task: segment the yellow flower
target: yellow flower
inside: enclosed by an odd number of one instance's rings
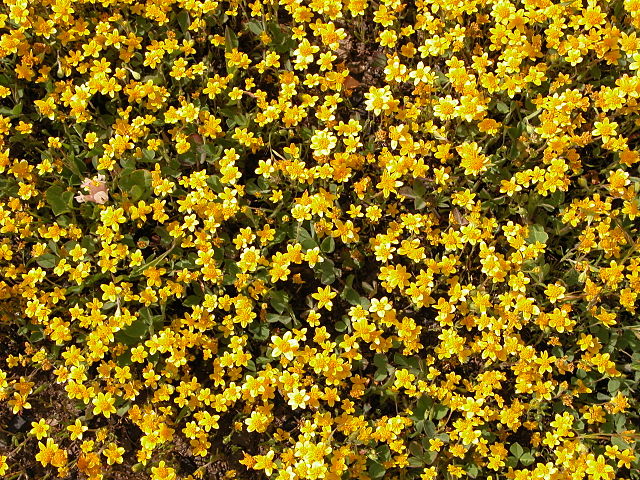
[[[609,118],[605,118],[600,122],[595,122],[593,132],[592,130],[592,135],[597,136],[601,136],[604,143],[611,137],[616,136],[617,132],[618,123],[609,121]]]
[[[607,464],[604,455],[598,455],[597,460],[593,454],[589,454],[589,456],[586,461],[587,467],[586,472],[589,476],[589,480],[610,480],[614,478],[614,471],[613,467]]]
[[[477,175],[487,170],[490,164],[488,159],[489,158],[482,154],[480,148],[476,142],[469,143],[465,143],[456,148],[456,150],[461,157],[461,161],[460,165],[464,168],[465,175]]]
[[[5,455],[0,455],[0,475],[5,475],[8,469],[7,456]]]
[[[390,110],[393,99],[389,86],[385,85],[384,87],[380,88],[371,86],[368,92],[364,94],[366,99],[365,104],[367,111],[373,111],[375,115],[379,115],[384,112]]]
[[[397,39],[397,33],[393,30],[385,30],[379,35],[378,40],[381,46],[386,47],[394,47],[396,43]]]
[[[394,388],[399,389],[403,388],[410,389],[416,377],[412,374],[406,369],[398,369],[395,373]]]
[[[304,70],[310,63],[314,61],[314,54],[319,51],[319,46],[311,45],[307,39],[303,39],[300,43],[297,49],[295,49],[293,53],[296,57],[294,61],[296,70]]]
[[[411,278],[411,274],[407,272],[406,266],[401,265],[384,266],[380,268],[379,278],[382,282],[382,286],[389,292],[398,286],[402,291],[409,283],[409,279]]]
[[[307,403],[310,399],[310,397],[307,393],[305,389],[297,389],[297,388],[287,394],[288,399],[288,403],[294,410],[300,408],[305,408]]]
[[[54,466],[62,466],[66,461],[66,451],[59,448],[52,438],[47,438],[46,444],[38,442],[39,451],[34,458],[44,466],[50,464]]]
[[[111,442],[103,451],[103,455],[107,458],[107,464],[112,465],[117,462],[118,464],[123,463],[123,455],[126,450],[122,447],[118,447],[116,443]]]
[[[74,424],[67,426],[67,430],[70,432],[70,436],[71,440],[82,439],[83,433],[89,428],[81,423],[80,419],[76,419]]]
[[[176,480],[176,474],[175,470],[171,467],[167,467],[165,461],[163,460],[159,462],[157,467],[151,467],[152,475],[152,480]]]
[[[33,126],[33,125],[29,123],[25,123],[25,122],[21,120],[16,127],[15,127],[18,132],[22,134],[28,134],[32,132]]]
[[[98,395],[91,401],[94,405],[93,414],[96,415],[102,414],[108,419],[111,415],[111,414],[116,412],[116,408],[114,406],[115,400],[111,394],[112,393],[101,393],[96,394]]]
[[[312,294],[312,297],[317,300],[318,300],[318,304],[317,308],[326,308],[327,310],[331,310],[333,306],[332,299],[336,297],[337,293],[332,291],[330,286],[326,286],[325,288],[319,287],[318,288],[317,292]]]
[[[282,355],[289,360],[293,360],[294,356],[297,351],[299,347],[298,340],[294,339],[291,331],[287,331],[282,337],[275,335],[271,337],[272,347],[272,356],[277,357]]]
[[[124,212],[123,208],[114,208],[110,206],[100,212],[100,216],[104,226],[108,228],[110,227],[116,230],[119,228],[119,224],[125,222]]]
[[[50,427],[43,418],[36,422],[31,422],[32,428],[29,433],[35,436],[39,440],[47,436]]]
[[[314,248],[307,250],[304,255],[304,259],[309,265],[312,268],[318,263],[324,262],[324,258],[320,254],[320,247],[314,247]]]
[[[251,432],[255,431],[259,433],[265,432],[266,430],[273,420],[273,417],[270,412],[270,409],[264,406],[261,406],[251,412],[249,418],[246,418],[244,422],[247,426],[247,431]]]
[[[446,120],[451,119],[455,114],[456,108],[460,102],[456,99],[452,98],[450,94],[445,97],[439,98],[436,105],[434,107],[434,115],[442,120]]]
[[[276,465],[273,460],[275,453],[272,449],[265,455],[257,455],[253,457],[255,459],[255,463],[253,466],[253,470],[264,470],[264,472],[267,477],[271,476],[272,472]]]
[[[92,149],[97,141],[97,134],[94,132],[90,132],[85,135],[85,136],[84,140],[87,144],[90,149]]]
[[[564,294],[566,290],[565,287],[557,283],[551,284],[546,287],[545,292],[551,303],[555,303],[559,300],[563,299],[565,296]]]
[[[421,480],[435,480],[437,477],[437,471],[436,467],[425,467],[420,477]]]
[[[368,220],[374,223],[378,222],[382,216],[382,212],[381,208],[377,205],[371,205],[366,208],[366,212],[365,213]]]
[[[338,139],[332,133],[325,129],[317,131],[311,138],[311,147],[315,154],[324,156],[329,155],[336,145]]]

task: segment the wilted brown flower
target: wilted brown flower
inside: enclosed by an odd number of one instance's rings
[[[85,179],[81,185],[82,188],[89,191],[89,194],[85,194],[81,193],[74,198],[80,203],[88,202],[94,202],[100,204],[104,204],[108,199],[108,189],[105,184],[106,179],[104,175],[100,174],[92,179]]]

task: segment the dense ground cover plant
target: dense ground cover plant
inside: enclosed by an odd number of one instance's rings
[[[157,0],[5,0],[0,8],[0,472],[5,479],[60,478],[118,479],[271,478],[279,480],[365,478],[638,479],[639,327],[635,314],[640,287],[638,105],[640,94],[640,1],[283,0],[277,1]]]

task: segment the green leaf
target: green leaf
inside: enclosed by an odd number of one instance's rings
[[[124,170],[134,170],[135,168],[135,161],[133,158],[129,157],[124,157],[120,159],[120,164]]]
[[[414,356],[409,357],[396,353],[394,356],[394,363],[399,365],[400,367],[409,369],[411,371],[420,371],[420,364],[418,358]]]
[[[57,260],[56,256],[50,253],[47,253],[36,258],[35,260],[38,265],[43,268],[54,268],[57,264]]]
[[[427,205],[426,201],[421,197],[415,197],[414,200],[414,208],[417,210],[423,210]]]
[[[127,349],[122,354],[118,356],[116,360],[117,364],[121,367],[124,367],[128,365],[132,365],[133,363],[131,359],[131,349]]]
[[[184,306],[191,307],[201,304],[202,300],[202,298],[196,295],[191,295],[184,299],[183,304]]]
[[[235,262],[228,261],[230,262],[225,261],[223,264],[223,271],[226,272],[223,278],[223,285],[231,285],[235,282],[237,274],[240,272],[240,269]]]
[[[533,455],[529,452],[525,452],[519,459],[519,460],[524,466],[528,466],[534,463],[535,459]]]
[[[630,444],[624,441],[621,436],[612,436],[611,438],[611,442],[613,446],[618,446],[618,448],[622,450],[629,449],[631,448]]]
[[[270,293],[270,305],[280,314],[284,313],[289,307],[289,303],[290,299],[287,293],[283,291],[275,290]]]
[[[238,40],[236,35],[232,29],[227,26],[225,29],[225,52],[228,53],[232,52],[232,50],[238,48]],[[236,73],[238,67],[231,66],[227,60],[226,65],[227,73],[232,75]]]
[[[131,407],[131,401],[127,401],[119,408],[117,410],[116,414],[121,417],[125,415]]]
[[[369,459],[367,463],[368,463],[368,470],[369,476],[373,479],[381,478],[385,476],[386,470],[382,465],[376,461]]]
[[[550,204],[554,207],[559,207],[564,204],[565,199],[565,195],[563,191],[557,190],[558,191],[554,192],[550,195],[548,200]]]
[[[73,197],[73,192],[66,192],[61,185],[52,185],[45,193],[45,197],[47,202],[56,216],[66,213],[70,211],[71,204]]]
[[[138,344],[142,339],[146,337],[149,331],[149,327],[144,318],[140,315],[132,324],[123,329],[115,335],[116,340],[119,342],[129,346]]]
[[[389,445],[383,444],[376,449],[377,459],[383,461],[381,462],[386,462],[390,460],[391,458],[391,453]]]
[[[44,339],[44,333],[42,329],[38,329],[31,334],[28,340],[32,343],[38,342]]]
[[[388,368],[388,361],[386,356],[382,354],[375,354],[374,357],[373,362],[377,369],[374,375],[374,380],[381,381],[385,379],[389,375]]]
[[[138,185],[134,185],[130,190],[131,198],[135,201],[140,200],[144,193],[144,190],[140,187]]]
[[[261,35],[263,31],[263,29],[259,22],[255,21],[257,20],[252,20],[246,24],[247,29],[255,35]]]
[[[424,420],[426,417],[426,413],[430,408],[433,404],[433,402],[429,396],[423,395],[418,401],[415,409],[413,409],[413,413],[412,417],[418,420]]]
[[[320,246],[321,251],[322,251],[326,253],[332,253],[335,249],[335,241],[333,237],[329,236],[322,241],[322,242]]]
[[[291,324],[291,317],[289,316],[281,315],[270,313],[268,313],[266,317],[268,323],[281,323],[287,326]]]
[[[274,36],[274,40],[270,43],[274,46],[274,50],[278,53],[282,53],[289,52],[295,49],[298,45],[297,41],[287,32],[280,30],[280,33],[276,36]]]
[[[424,431],[428,438],[430,438],[435,437],[436,433],[436,427],[434,423],[430,420],[425,420],[424,423]]]
[[[157,153],[153,150],[143,149],[143,153],[142,160],[145,162],[153,162]]]
[[[426,200],[425,202],[424,196],[426,193],[426,187],[424,183],[417,179],[413,182],[412,189],[412,194],[409,196],[412,197],[414,201],[414,207],[416,210],[420,210],[424,209],[427,205]]]
[[[414,441],[409,444],[409,449],[410,453],[416,457],[420,457],[423,455],[424,451],[423,447],[418,442]]]
[[[17,116],[21,114],[22,112],[22,104],[18,102],[13,108],[3,107],[0,108],[0,114],[6,116]]]
[[[212,175],[208,177],[206,182],[209,187],[216,193],[220,193],[222,192],[224,188],[221,183],[218,176],[214,175]]]
[[[438,404],[434,408],[434,418],[437,420],[444,418],[447,414],[449,410],[446,406]]]
[[[269,336],[270,330],[268,325],[264,323],[258,322],[253,322],[249,329],[252,334],[252,339],[259,341],[263,341],[270,337]]]
[[[333,283],[336,279],[336,275],[337,271],[334,264],[332,260],[326,260],[316,265],[315,269],[316,273],[319,273],[321,283],[325,285],[329,285]]]
[[[240,108],[236,105],[229,105],[218,110],[221,115],[226,118],[227,127],[232,128],[236,126],[242,127],[246,127],[249,122],[249,117],[241,112]]]
[[[509,449],[509,450],[518,460],[525,452],[524,448],[518,443],[513,443]]]
[[[120,177],[119,186],[122,191],[128,193],[133,201],[136,201],[147,198],[151,195],[152,178],[149,170],[139,169],[133,171],[127,170],[123,170]]]
[[[187,32],[190,23],[189,20],[189,15],[187,10],[182,10],[177,16],[177,20],[183,32]]]
[[[510,110],[508,105],[503,102],[498,102],[496,106],[496,108],[498,111],[499,112],[505,114],[509,112]]]
[[[234,31],[226,25],[225,30],[225,52],[231,52],[234,48],[237,49],[239,45],[238,39]]]
[[[545,243],[548,239],[548,235],[542,226],[537,224],[530,226],[529,231],[529,235],[527,238],[527,242],[531,244],[536,242]]]
[[[626,416],[622,414],[615,414],[613,417],[614,424],[616,433],[621,433],[628,429],[627,426]]]
[[[305,250],[312,249],[318,246],[316,241],[312,237],[310,233],[304,228],[300,227],[302,228],[297,229],[296,234],[296,239],[302,246]]]
[[[475,463],[471,463],[467,466],[466,471],[467,475],[471,478],[476,478],[480,472],[479,468]]]
[[[371,64],[375,67],[382,68],[386,67],[387,63],[387,58],[385,54],[380,51],[379,52],[373,55],[372,58]]]
[[[341,291],[340,297],[348,301],[352,305],[356,306],[361,304],[361,298],[359,294],[352,288],[348,286],[344,286],[342,293]]]
[[[425,184],[421,181],[417,179],[414,181],[412,186],[414,195],[419,196],[424,196],[426,192],[426,188]]]
[[[608,382],[608,390],[612,395],[616,393],[619,389],[621,385],[621,384],[620,380],[616,379],[610,379]]]

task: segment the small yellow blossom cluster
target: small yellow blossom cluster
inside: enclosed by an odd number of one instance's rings
[[[640,287],[640,121],[640,0],[461,0],[42,0],[4,0],[0,6],[0,336],[0,477],[5,478],[146,478],[158,480],[233,478],[290,480],[486,478],[564,480],[634,479],[640,469],[639,339],[636,312]]]

